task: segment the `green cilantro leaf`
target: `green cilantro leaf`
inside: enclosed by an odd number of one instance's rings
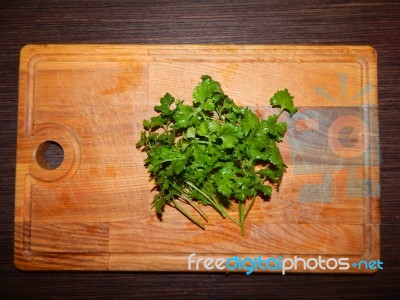
[[[160,105],[154,107],[154,110],[161,113],[161,115],[169,115],[171,112],[170,106],[175,102],[175,99],[171,94],[167,93],[160,99]]]
[[[211,76],[205,75],[201,77],[202,79],[201,83],[197,86],[195,88],[193,93],[194,103],[203,103],[208,99],[212,97],[215,93],[223,94],[223,92],[220,85],[217,81],[212,80]]]
[[[238,142],[241,137],[241,133],[239,127],[235,126],[235,125],[230,123],[226,123],[220,128],[218,137],[222,140],[222,147],[225,148],[233,148]]]
[[[189,127],[186,132],[185,138],[189,139],[191,138],[195,138],[196,134],[196,128],[194,127]]]
[[[274,114],[269,116],[266,120],[262,120],[261,123],[261,130],[269,134],[277,141],[282,141],[282,140],[287,129],[287,122],[283,122],[277,123],[278,115]]]
[[[214,111],[215,107],[213,100],[214,99],[208,98],[207,100],[203,102],[200,106],[201,109],[208,111]]]
[[[253,129],[257,127],[260,123],[260,121],[257,115],[253,113],[250,109],[248,109],[248,108],[244,110],[244,116],[242,120],[240,121],[242,129],[243,129],[243,133],[246,135]]]
[[[276,166],[280,166],[284,165],[284,163],[281,156],[279,148],[274,144],[270,150],[270,159],[271,163],[272,163]]]
[[[272,191],[272,190],[271,186],[267,185],[262,185],[260,188],[260,189],[264,196],[268,196],[267,197],[271,195]]]
[[[173,119],[175,123],[174,126],[177,129],[190,127],[188,126],[195,122],[191,119],[193,119],[196,113],[195,109],[191,106],[182,104],[178,104],[173,114]]]
[[[270,100],[271,105],[274,107],[279,107],[283,110],[285,110],[289,112],[290,116],[293,116],[297,111],[297,107],[294,106],[293,99],[294,97],[290,95],[290,94],[287,89],[277,91],[272,97]]]

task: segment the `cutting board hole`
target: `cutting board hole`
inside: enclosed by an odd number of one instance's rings
[[[60,144],[54,141],[44,141],[37,149],[36,154],[36,158],[37,162],[41,168],[48,170],[52,170],[58,168],[62,163],[64,159],[64,150]]]

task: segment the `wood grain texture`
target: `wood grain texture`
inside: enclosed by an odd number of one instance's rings
[[[81,253],[88,254],[87,260],[110,256],[109,270],[186,271],[188,254],[232,257],[239,253],[243,257],[261,255],[265,257],[313,255],[325,258],[345,256],[355,260],[380,258],[379,233],[379,159],[378,146],[376,54],[371,47],[341,46],[326,46],[140,45],[28,45],[21,50],[16,185],[15,264],[23,269],[71,269],[86,269],[80,262]],[[250,107],[262,117],[274,110],[265,104],[265,97],[284,87],[289,89],[295,97],[299,112],[291,121],[286,139],[280,146],[288,168],[280,187],[279,193],[275,192],[266,204],[259,199],[248,219],[246,234],[242,239],[237,227],[219,218],[216,213],[208,212],[211,220],[204,232],[177,212],[166,209],[162,222],[156,218],[151,208],[153,186],[143,165],[144,154],[134,148],[140,136],[143,118],[150,118],[159,99],[167,91],[180,99],[190,100],[193,87],[203,74],[211,74],[238,104]],[[42,147],[54,141],[63,148],[64,159],[58,168],[48,166]],[[367,270],[349,269],[349,272],[371,272]],[[126,261],[112,259],[114,255],[124,257]],[[55,253],[60,253],[62,262],[57,262]],[[308,272],[325,272],[322,267]],[[96,270],[95,265],[89,265],[86,270]],[[341,132],[351,128],[350,135]],[[39,261],[45,262],[41,268]]]
[[[398,295],[400,262],[398,256],[400,239],[398,185],[400,161],[397,152],[398,139],[397,130],[400,126],[398,99],[399,89],[398,63],[400,14],[398,1],[377,2],[373,1],[347,2],[318,1],[289,3],[256,1],[244,3],[240,1],[185,2],[173,1],[154,3],[119,1],[112,4],[108,1],[70,1],[63,3],[56,1],[8,1],[1,4],[0,17],[1,103],[0,135],[1,143],[0,159],[2,168],[0,196],[1,200],[0,237],[1,272],[4,276],[0,286],[3,295],[17,296],[71,298],[96,298],[100,295],[112,297],[135,297],[139,298],[178,297],[202,298],[229,297],[237,298],[247,296],[259,297],[267,292],[270,297],[291,297],[312,299],[323,298],[361,298],[393,297]],[[46,273],[17,272],[13,264],[13,243],[14,195],[18,68],[19,51],[22,46],[31,42],[42,43],[169,43],[302,44],[370,44],[378,51],[379,107],[380,140],[383,160],[381,167],[381,251],[385,269],[372,276],[252,276],[212,274],[140,273]]]

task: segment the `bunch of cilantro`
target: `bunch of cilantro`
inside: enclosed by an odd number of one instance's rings
[[[153,205],[160,218],[166,205],[174,207],[201,228],[205,228],[201,220],[209,221],[200,204],[213,207],[223,218],[228,218],[241,227],[241,234],[244,235],[244,223],[257,196],[268,198],[272,191],[271,185],[279,185],[286,167],[277,145],[283,138],[287,128],[287,123],[277,121],[285,110],[292,116],[297,110],[287,89],[276,92],[270,100],[271,106],[280,108],[280,112],[262,120],[248,108],[239,107],[223,91],[219,82],[215,81],[208,75],[203,75],[201,83],[193,90],[193,105],[188,105],[167,93],[160,100],[160,105],[153,107],[158,115],[143,121],[144,129],[136,146],[147,153],[145,165],[157,185],[158,193],[154,196]],[[233,218],[228,211],[232,208],[235,201],[237,204],[239,219]],[[192,206],[199,216],[194,216],[187,209],[188,206]]]

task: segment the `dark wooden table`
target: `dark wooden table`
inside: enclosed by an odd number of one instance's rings
[[[107,0],[87,1],[76,0],[62,1],[37,1],[1,0],[0,5],[0,168],[0,295],[27,296],[35,298],[111,298],[134,297],[237,298],[245,296],[280,298],[292,297],[299,298],[392,298],[400,293],[400,261],[399,257],[400,233],[400,156],[398,148],[400,144],[400,76],[399,72],[400,34],[400,1],[307,1],[149,1]],[[373,275],[362,276],[340,275],[277,275],[209,274],[181,273],[21,272],[15,268],[13,262],[13,232],[18,70],[19,49],[27,43],[158,43],[179,44],[183,43],[288,44],[366,44],[375,47],[378,53],[380,138],[383,161],[381,167],[381,258],[385,269]]]

